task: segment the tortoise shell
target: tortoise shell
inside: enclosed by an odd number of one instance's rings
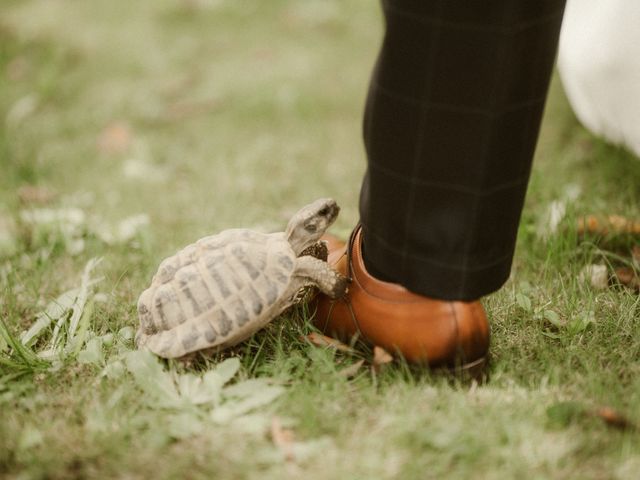
[[[234,229],[200,239],[162,262],[149,288],[142,293],[138,302],[140,328],[136,336],[136,343],[163,357],[179,357],[194,351],[214,347],[225,348],[240,342],[265,325],[271,318],[288,305],[284,296],[291,281],[297,256],[283,233],[265,234],[245,229]]]

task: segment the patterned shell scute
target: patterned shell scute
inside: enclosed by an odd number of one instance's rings
[[[148,335],[170,330],[186,322],[184,329],[189,333],[176,340],[182,342],[181,350],[190,351],[197,341],[212,346],[222,343],[239,329],[250,326],[250,322],[259,320],[284,295],[291,280],[296,260],[295,254],[283,235],[265,234],[243,229],[234,229],[201,239],[161,263],[151,285],[139,298],[138,309],[142,331]],[[175,348],[168,336],[164,349]]]

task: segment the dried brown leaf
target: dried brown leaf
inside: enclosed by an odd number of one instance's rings
[[[374,354],[372,365],[373,364],[374,368],[378,369],[382,366],[393,361],[393,357],[386,350],[379,346],[374,346],[373,352]]]
[[[104,128],[104,129],[100,134],[97,143],[98,150],[103,153],[112,155],[125,153],[130,147],[132,143],[132,133],[128,125],[122,122],[113,122]]]
[[[337,374],[348,379],[355,377],[355,376],[363,365],[364,364],[364,360],[359,360],[351,365],[342,369]]]
[[[622,235],[627,234],[636,235],[640,235],[640,222],[620,215],[613,214],[605,216],[588,215],[578,220],[577,231],[580,236],[585,234],[606,236],[611,235]]]
[[[271,437],[274,444],[281,452],[287,461],[293,461],[295,456],[294,451],[295,434],[292,430],[284,428],[283,427],[279,417],[275,416],[272,420],[271,429]]]
[[[601,419],[609,426],[622,430],[634,430],[638,427],[627,418],[619,412],[610,407],[604,406],[605,407],[600,407],[590,413],[594,416]]]
[[[333,348],[339,351],[346,353],[355,353],[354,349],[343,343],[338,340],[332,338],[315,332],[313,332],[303,337],[303,338],[308,341],[312,344],[319,347],[324,347]]]
[[[640,278],[632,268],[626,267],[620,267],[615,269],[615,276],[618,282],[623,285],[637,292],[640,292]]]
[[[23,185],[18,190],[17,194],[19,199],[22,204],[47,204],[54,200],[57,195],[54,191],[46,187],[34,185]]]
[[[594,215],[589,215],[582,218],[578,219],[577,226],[577,233],[580,235],[602,233],[602,228],[599,221]]]

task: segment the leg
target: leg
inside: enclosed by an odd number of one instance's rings
[[[319,241],[309,247],[307,247],[304,251],[300,253],[299,257],[306,256],[310,256],[322,260],[326,262],[328,257],[329,252],[328,245],[326,241]]]
[[[321,292],[334,299],[340,298],[345,294],[347,287],[347,278],[329,267],[327,263],[311,256],[302,256],[297,259],[294,275],[303,278],[306,283],[317,285]]]
[[[333,302],[320,298],[314,323],[326,334],[349,338],[355,336],[400,354],[409,362],[460,368],[476,372],[486,364],[490,335],[486,313],[477,298],[500,287],[509,274],[518,223],[554,58],[565,0],[487,0],[471,2],[464,0],[383,0],[387,32],[370,86],[363,128],[369,166],[362,186],[360,207],[363,230],[356,230],[348,246],[330,251],[329,264],[353,277],[346,300]]]
[[[388,0],[383,2],[387,30],[371,83],[363,127],[369,166],[360,192],[365,263],[373,275],[395,281],[415,292],[440,299],[474,300],[499,288],[509,275],[517,230],[555,54],[565,0],[489,0],[478,2],[447,0],[412,2]]]

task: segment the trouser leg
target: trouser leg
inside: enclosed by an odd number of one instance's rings
[[[386,33],[370,85],[364,121],[364,137],[369,165],[362,186],[360,204],[365,260],[371,270],[418,293],[437,298],[456,300],[472,300],[498,289],[509,276],[516,236],[548,87],[554,63],[565,0],[383,0]]]

